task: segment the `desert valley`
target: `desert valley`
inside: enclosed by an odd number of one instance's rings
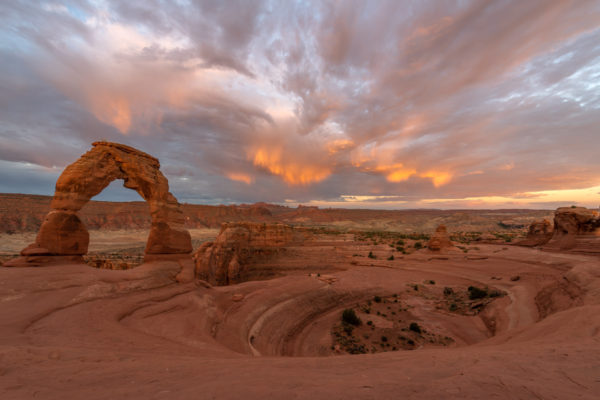
[[[100,141],[60,176],[55,197],[3,195],[3,266],[0,270],[2,398],[195,398],[285,397],[340,398],[453,398],[596,398],[600,387],[600,316],[600,214],[596,211],[573,206],[554,211],[447,211],[425,210],[392,211],[292,208],[263,204],[220,207],[180,205],[169,192],[155,159],[130,147]],[[126,187],[139,191],[148,203],[85,203],[114,179],[123,179]]]

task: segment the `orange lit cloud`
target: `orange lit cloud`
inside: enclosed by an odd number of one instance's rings
[[[98,95],[97,96],[90,98],[91,110],[98,119],[107,124],[114,126],[123,134],[127,134],[131,126],[132,120],[130,104],[129,100],[123,97],[114,97]]]
[[[421,177],[426,178],[430,178],[435,187],[439,187],[448,183],[449,183],[452,178],[452,174],[448,172],[433,171],[429,171],[418,175]]]
[[[329,168],[310,164],[299,161],[295,161],[284,155],[280,148],[275,148],[261,147],[251,152],[252,162],[257,166],[265,169],[273,174],[281,177],[286,183],[294,185],[306,185],[312,183],[319,182],[327,178],[332,173]]]
[[[226,173],[226,176],[230,179],[236,181],[245,183],[249,185],[254,182],[254,178],[251,175],[243,173],[236,172],[232,172],[230,173]]]
[[[384,152],[373,150],[368,154],[361,154],[355,158],[353,165],[361,171],[371,172],[381,174],[390,182],[397,183],[405,181],[413,177],[417,177],[421,178],[430,179],[433,184],[436,188],[448,184],[452,179],[453,175],[450,171],[432,170],[426,170],[421,172],[416,168],[407,166],[402,163],[394,163],[390,164],[380,163],[381,159],[390,159],[390,152],[382,151]]]

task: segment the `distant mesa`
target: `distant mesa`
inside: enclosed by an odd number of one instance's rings
[[[447,249],[453,248],[454,246],[448,234],[447,229],[445,225],[439,225],[436,229],[435,233],[431,237],[427,245],[430,250],[438,252]]]
[[[67,166],[57,181],[55,193],[51,203],[51,209],[42,223],[35,242],[21,251],[21,257],[8,262],[3,266],[38,266],[55,262],[83,262],[82,256],[87,254],[89,239],[88,231],[78,216],[78,212],[90,199],[98,194],[116,179],[124,179],[124,187],[137,191],[150,207],[151,223],[150,231],[145,251],[146,258],[152,259],[165,255],[190,255],[192,250],[191,237],[184,225],[184,217],[177,199],[170,193],[167,178],[161,173],[159,160],[132,147],[121,144],[101,141],[93,143],[93,148],[72,164]]]

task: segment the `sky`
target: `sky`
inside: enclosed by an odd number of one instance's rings
[[[600,204],[600,1],[581,0],[339,1],[265,1],[121,0],[25,1],[0,1],[0,192],[52,194],[59,173],[100,139],[131,145],[158,158],[173,193],[181,202],[211,204],[266,202],[354,208],[553,208],[575,204],[597,208]],[[117,180],[97,198],[105,200],[140,200],[135,192],[122,188]]]

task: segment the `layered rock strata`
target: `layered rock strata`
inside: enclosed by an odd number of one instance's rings
[[[448,234],[447,229],[445,225],[439,225],[436,229],[435,233],[433,234],[428,242],[427,246],[430,250],[438,252],[445,249],[453,248],[454,246]]]
[[[551,239],[545,247],[546,249],[567,251],[579,253],[600,255],[600,212],[582,207],[561,207],[556,210],[554,221],[554,233]]]
[[[282,224],[264,224],[244,222],[238,223],[223,223],[220,232],[215,241],[205,243],[195,252],[194,257],[196,268],[196,277],[216,285],[226,285],[240,282],[246,280],[246,275],[249,265],[258,258],[271,255],[283,246],[302,243],[306,237],[306,233],[297,230],[290,226]]]
[[[532,223],[529,227],[527,235],[525,239],[521,241],[516,243],[518,245],[531,247],[543,245],[547,243],[552,239],[554,232],[553,224],[545,219],[541,221],[536,221]]]

